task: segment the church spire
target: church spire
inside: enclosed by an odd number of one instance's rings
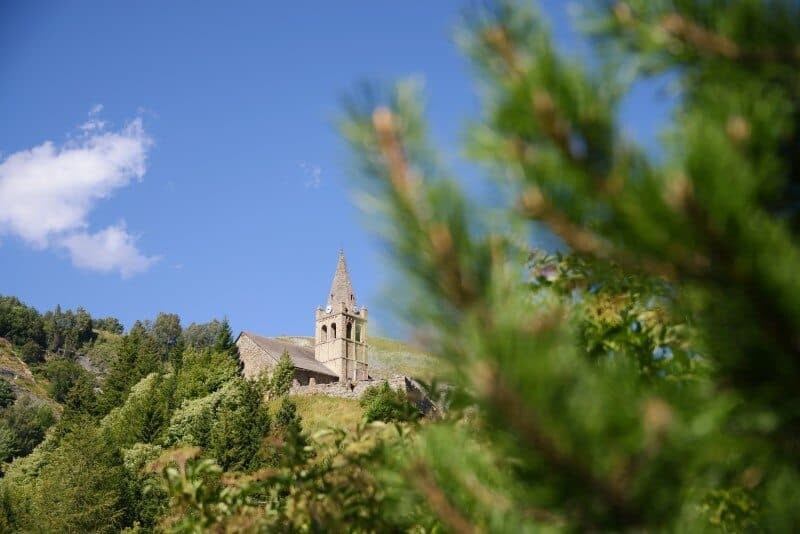
[[[335,307],[340,303],[344,303],[346,307],[352,310],[355,306],[356,302],[343,250],[340,249],[338,263],[332,283],[328,299],[328,306]]]

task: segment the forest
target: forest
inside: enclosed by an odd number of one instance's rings
[[[589,531],[792,532],[800,527],[800,242],[800,5],[793,1],[600,0],[583,5],[579,26],[593,45],[591,61],[563,56],[535,5],[498,0],[467,9],[457,39],[474,70],[483,109],[465,127],[463,157],[480,170],[503,203],[486,206],[447,164],[428,131],[422,91],[414,82],[364,84],[344,98],[338,124],[351,156],[352,185],[399,272],[396,308],[437,363],[433,375],[419,378],[438,411],[423,417],[403,395],[379,386],[361,399],[361,419],[353,426],[309,429],[290,390],[288,358],[272,374],[252,383],[241,378],[231,330],[226,320],[182,327],[178,316],[165,313],[125,330],[118,320],[60,308],[42,314],[11,296],[0,299],[0,351],[24,362],[45,390],[22,390],[4,375],[0,384],[0,450],[4,463],[0,490],[0,531],[242,532],[490,532]],[[619,119],[620,105],[638,81],[662,77],[675,91],[675,107],[654,151],[630,138]],[[548,251],[531,245],[531,233],[546,232],[560,245]]]

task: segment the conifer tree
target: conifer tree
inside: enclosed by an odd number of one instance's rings
[[[296,467],[303,466],[308,456],[306,448],[309,443],[302,429],[302,419],[298,413],[296,403],[288,397],[283,397],[275,419],[273,434],[278,446],[275,451],[277,462],[290,467]]]
[[[217,333],[213,346],[213,350],[230,354],[231,357],[238,360],[239,355],[237,346],[234,341],[232,332],[227,318],[224,318]]]
[[[162,350],[158,343],[141,328],[132,328],[131,333],[123,337],[116,357],[112,362],[107,375],[102,386],[103,394],[100,402],[104,412],[110,411],[113,407],[121,405],[128,396],[130,387],[149,374],[160,370],[164,364],[161,359]]]
[[[261,459],[259,453],[264,438],[270,430],[271,421],[266,407],[263,402],[261,391],[257,384],[237,377],[234,392],[223,400],[217,412],[216,420],[210,434],[210,453],[225,470],[244,471],[257,467]]]
[[[450,530],[526,531],[541,526],[581,530],[708,529],[790,531],[800,525],[799,499],[800,361],[796,332],[800,331],[800,208],[800,6],[795,2],[683,2],[634,0],[590,2],[581,19],[598,53],[591,64],[568,60],[556,49],[544,19],[522,2],[497,1],[469,13],[461,40],[482,81],[484,113],[468,130],[468,154],[498,178],[508,209],[503,220],[485,218],[463,193],[428,141],[418,93],[406,83],[389,92],[371,90],[348,101],[343,131],[352,145],[371,209],[379,208],[385,216],[381,230],[408,279],[409,314],[442,362],[441,377],[454,385],[449,420],[422,428],[415,452],[396,467],[408,475],[408,499],[418,496]],[[666,72],[681,89],[660,155],[654,156],[626,136],[618,119],[621,101],[635,81]],[[529,222],[548,227],[571,251],[541,277],[545,263],[527,247]],[[681,360],[673,369],[662,361]]]
[[[264,387],[269,398],[276,398],[285,396],[291,388],[294,378],[294,367],[288,351],[284,350],[278,362],[272,370],[270,375],[266,378]]]

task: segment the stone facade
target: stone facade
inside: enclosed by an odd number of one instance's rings
[[[255,379],[265,374],[269,376],[283,354],[287,353],[294,367],[294,381],[298,384],[316,383],[321,384],[338,381],[338,377],[321,363],[315,360],[313,350],[309,347],[303,347],[289,341],[273,338],[268,338],[248,332],[242,332],[236,340],[242,364],[242,373],[245,378]]]
[[[242,373],[245,379],[257,379],[266,371],[272,369],[277,362],[265,357],[264,352],[250,337],[241,333],[236,341],[236,344],[239,350],[239,357],[242,364]]]

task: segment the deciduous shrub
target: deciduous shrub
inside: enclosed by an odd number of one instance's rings
[[[380,385],[372,386],[365,391],[360,400],[360,404],[364,410],[364,417],[367,422],[378,421],[390,422],[395,421],[415,421],[423,414],[409,401],[405,392],[393,389],[386,381]]]

